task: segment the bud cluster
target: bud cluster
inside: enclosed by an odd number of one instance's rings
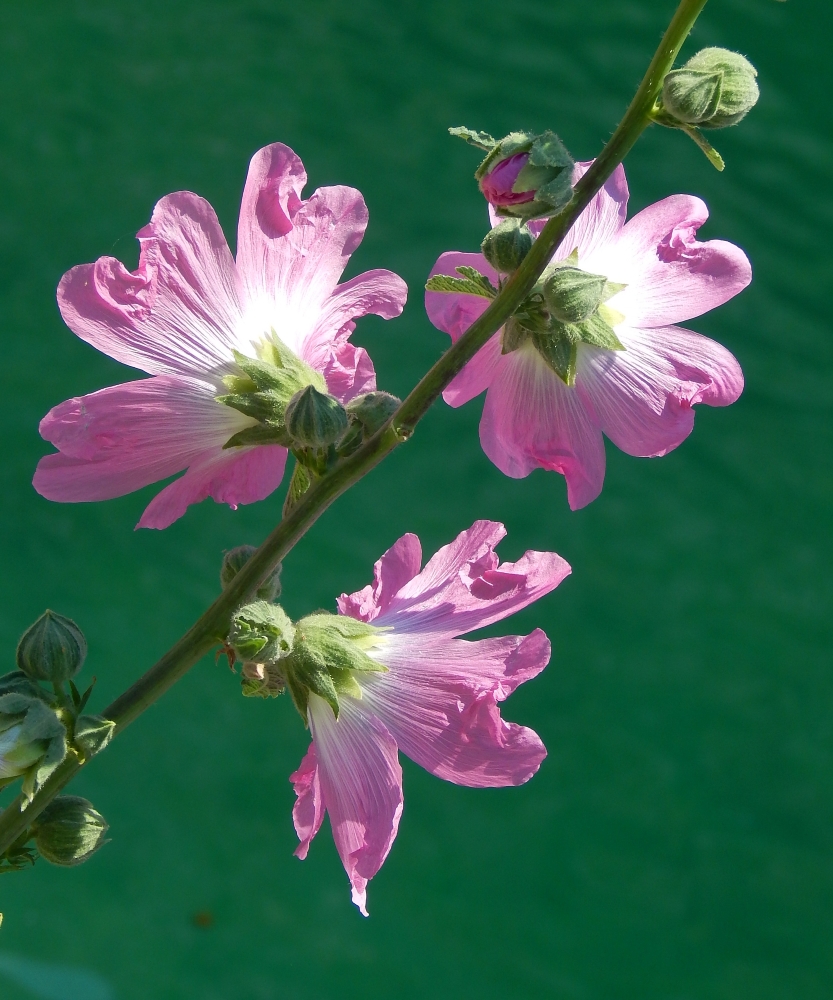
[[[486,151],[487,155],[475,172],[475,177],[484,196],[498,215],[526,220],[555,214],[572,196],[572,177],[574,161],[557,135],[549,130],[542,133],[513,132],[498,141],[486,133],[473,131],[464,127],[450,128],[451,133]]]

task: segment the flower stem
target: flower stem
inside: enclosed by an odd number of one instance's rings
[[[605,147],[575,187],[570,201],[546,225],[519,269],[509,279],[487,309],[454,345],[435,363],[399,407],[387,424],[354,454],[316,481],[280,522],[216,601],[160,660],[101,714],[115,723],[114,737],[144,712],[213,647],[224,640],[233,612],[248,598],[334,500],[354,484],[411,435],[417,423],[451,381],[517,309],[532,288],[568,230],[647,127],[664,78],[707,0],[682,0],[625,115]],[[86,763],[81,755],[72,751],[26,807],[21,795],[0,814],[0,856],[24,834],[36,817]]]

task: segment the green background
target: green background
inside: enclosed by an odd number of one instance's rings
[[[689,325],[729,346],[744,367],[748,388],[730,410],[699,409],[694,435],[663,461],[634,460],[609,447],[606,489],[588,509],[569,512],[562,478],[539,471],[523,481],[506,480],[478,449],[479,399],[458,411],[438,404],[411,441],[326,514],[285,564],[285,605],[296,616],[367,583],[374,559],[404,531],[417,531],[428,554],[478,517],[505,521],[504,559],[531,547],[563,553],[575,572],[557,591],[513,620],[507,632],[545,627],[555,647],[550,668],[510,699],[504,714],[537,729],[550,751],[540,773],[522,789],[476,791],[445,784],[404,761],[406,805],[398,841],[369,891],[370,919],[358,915],[326,826],[303,864],[294,859],[289,776],[308,741],[290,703],[244,700],[226,665],[206,659],[75,783],[110,819],[113,842],[82,869],[60,870],[45,865],[0,881],[0,996],[76,1000],[82,980],[39,987],[19,959],[76,967],[101,976],[114,1000],[382,1000],[391,997],[709,1000],[830,997],[833,974],[833,681],[829,663],[831,428],[830,240],[831,88],[826,1],[712,0],[685,51],[716,43],[746,52],[759,68],[763,98],[743,126],[713,136],[728,165],[719,176],[686,137],[654,128],[627,160],[633,211],[679,190],[704,196],[713,216],[702,233],[740,243],[754,261],[754,285],[727,306]],[[279,514],[281,494],[236,513],[207,501],[163,533],[132,530],[157,487],[109,503],[65,506],[41,500],[29,483],[43,444],[38,419],[60,400],[134,377],[64,328],[53,299],[59,276],[72,265],[109,253],[136,264],[134,236],[161,195],[184,187],[208,197],[232,235],[247,161],[259,146],[281,139],[303,156],[311,184],[350,183],[365,193],[372,221],[348,273],[387,266],[407,278],[412,298],[399,321],[362,320],[355,338],[372,351],[381,387],[403,395],[448,342],[425,318],[420,287],[440,251],[476,248],[485,228],[484,206],[471,180],[477,153],[446,135],[446,126],[555,128],[578,158],[592,158],[621,115],[673,10],[672,0],[401,0],[306,0],[107,0],[43,0],[0,7],[0,309],[3,385],[0,641],[10,670],[17,636],[47,605],[73,617],[86,629],[99,709],[151,664],[214,598],[221,550],[263,538]]]

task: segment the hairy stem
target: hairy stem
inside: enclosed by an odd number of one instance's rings
[[[397,409],[388,424],[355,453],[317,481],[281,521],[217,600],[160,660],[101,714],[115,722],[115,736],[153,704],[215,645],[224,640],[233,612],[248,598],[334,500],[364,476],[413,432],[414,428],[449,383],[517,309],[532,289],[563,237],[647,127],[664,78],[707,0],[682,0],[625,115],[598,158],[575,186],[571,200],[546,225],[519,269],[507,281],[496,298],[463,336],[436,362]],[[21,795],[0,815],[0,856],[15,842],[43,809],[85,764],[83,756],[72,751],[27,807]]]

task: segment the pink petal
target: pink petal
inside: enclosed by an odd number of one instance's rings
[[[154,374],[208,374],[231,362],[234,333],[240,314],[236,288],[235,266],[213,208],[204,200],[189,192],[177,192],[162,199],[154,210],[151,222],[138,233],[141,246],[139,267],[131,274],[119,261],[108,257],[72,269],[63,276],[58,289],[58,304],[65,322],[80,338],[119,361]]]
[[[287,456],[286,449],[277,445],[266,445],[252,448],[217,449],[202,456],[199,461],[191,465],[185,474],[161,491],[146,508],[137,527],[165,528],[183,515],[189,505],[200,502],[210,496],[218,503],[226,503],[234,509],[239,505],[256,502],[263,499],[275,490],[282,480]]]
[[[728,242],[717,240],[699,243],[694,234],[708,217],[708,211],[701,199],[686,195],[674,195],[652,205],[629,221],[612,244],[597,258],[587,262],[588,270],[598,269],[612,280],[626,283],[628,287],[609,301],[611,306],[625,315],[627,324],[633,327],[666,326],[698,316],[722,304],[745,288],[751,282],[751,265],[741,249]]]
[[[345,404],[357,396],[376,389],[376,373],[371,359],[366,350],[352,345],[343,340],[331,346],[323,359],[312,365],[324,375],[330,393]]]
[[[568,564],[556,554],[529,551],[516,563],[499,563],[494,547],[505,534],[504,525],[488,521],[478,521],[448,545],[438,550],[420,573],[402,585],[374,620],[379,627],[392,626],[398,633],[415,632],[446,636],[456,636],[495,622],[528,605],[556,587],[570,571]]]
[[[601,491],[604,477],[605,459],[602,434],[574,387],[568,387],[546,364],[531,345],[526,346],[504,357],[488,392],[480,427],[480,440],[486,455],[509,477],[522,478],[538,467],[558,471],[566,477],[569,506],[574,510],[589,504]]]
[[[353,901],[366,917],[366,885],[382,865],[396,836],[403,806],[401,769],[395,741],[381,721],[366,711],[360,703],[348,696],[341,697],[339,717],[337,721],[329,705],[315,694],[309,694],[309,720],[318,762],[318,776],[323,801],[330,819],[335,844],[351,883]]]
[[[561,259],[569,255],[574,249],[578,249],[580,264],[583,268],[585,259],[590,257],[613,240],[625,224],[629,194],[624,168],[620,163],[567,233],[553,255],[553,259]],[[593,161],[575,163],[573,178],[574,185],[586,173]],[[548,219],[532,221],[528,226],[537,238]]]
[[[374,565],[374,582],[362,590],[349,595],[342,593],[337,602],[340,613],[367,622],[373,621],[383,611],[387,608],[400,589],[409,581],[419,573],[421,564],[421,546],[418,538],[415,534],[407,533],[395,542]]]
[[[547,752],[536,733],[527,728],[502,721],[497,705],[519,685],[541,671],[550,659],[550,643],[542,631],[537,630],[527,637],[512,636],[473,642],[455,639],[425,642],[420,638],[395,633],[387,635],[374,655],[390,670],[363,681],[363,701],[385,724],[402,751],[427,770],[446,780],[473,787],[493,787],[522,784],[536,772]]]
[[[480,296],[426,291],[425,298],[426,311],[432,324],[450,335],[455,343],[489,305],[489,300]],[[488,388],[502,350],[499,330],[453,380],[443,392],[443,398],[450,406],[460,406]],[[432,269],[431,276],[437,274],[456,275],[456,267],[465,265],[476,268],[480,273],[487,275],[497,287],[498,275],[481,254],[449,252],[442,254]]]
[[[34,477],[34,488],[48,499],[66,502],[101,500],[124,495],[182,470],[206,452],[220,447],[233,435],[253,422],[238,412],[216,402],[217,387],[197,379],[173,376],[160,376],[107,388],[83,397],[70,399],[53,408],[40,423],[40,434],[61,451],[41,459]]]
[[[297,799],[293,809],[293,821],[300,843],[294,854],[303,861],[307,856],[310,843],[317,833],[322,823],[325,811],[318,770],[318,766],[314,743],[311,743],[297,771],[290,776]]]
[[[367,223],[367,210],[361,194],[354,189],[342,186],[320,188],[305,202],[299,197],[307,178],[300,160],[288,147],[276,143],[261,150],[252,158],[242,200],[239,224],[237,262],[249,303],[265,296],[269,299],[293,303],[314,320],[308,330],[277,332],[297,352],[312,331],[320,308],[334,290],[350,256],[361,242]]]
[[[576,387],[588,406],[594,413],[604,433],[622,450],[629,454],[643,457],[664,455],[679,445],[693,429],[694,415],[692,407],[697,401],[726,406],[737,398],[743,387],[742,373],[734,357],[722,346],[698,334],[672,327],[660,330],[632,330],[620,325],[616,330],[627,350],[611,352],[589,347],[581,347]]]

